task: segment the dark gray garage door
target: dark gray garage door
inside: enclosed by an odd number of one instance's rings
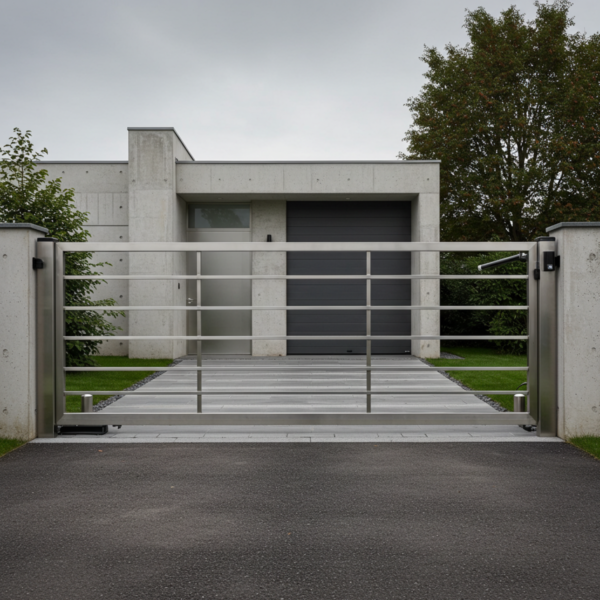
[[[287,242],[323,241],[365,242],[374,241],[411,241],[411,213],[410,202],[287,202]],[[364,281],[289,280],[287,286],[287,304],[299,306],[366,305],[366,286]],[[287,335],[366,335],[366,312],[361,310],[327,311],[299,311],[287,312]],[[289,253],[287,255],[287,274],[292,275],[361,274],[366,272],[365,252],[333,253]],[[288,354],[365,354],[367,344],[363,341],[290,341],[288,343]],[[372,285],[372,305],[411,305],[411,280],[373,280]],[[372,311],[372,331],[374,335],[411,335],[410,311]],[[410,274],[410,253],[381,253],[372,253],[372,274]],[[382,341],[373,341],[372,352],[379,354],[410,354],[410,341]]]

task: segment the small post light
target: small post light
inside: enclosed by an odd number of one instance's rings
[[[519,393],[513,396],[513,411],[516,413],[521,413],[526,412],[526,395]]]
[[[93,395],[91,394],[83,394],[81,397],[81,412],[87,413],[88,412],[93,412]]]

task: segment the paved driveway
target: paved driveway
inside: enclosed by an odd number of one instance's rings
[[[251,366],[252,370],[208,371],[203,378],[203,411],[207,413],[363,413],[366,409],[366,395],[351,392],[366,389],[365,356],[308,356],[260,357],[223,355],[203,358],[203,366],[215,368]],[[454,425],[350,426],[125,426],[121,429],[110,428],[108,435],[102,437],[102,443],[125,442],[187,441],[210,442],[234,441],[238,442],[341,441],[403,441],[410,440],[433,441],[446,440],[451,437],[458,441],[513,441],[517,440],[540,441],[534,433],[530,433],[515,425],[459,426]],[[495,409],[420,360],[411,356],[374,356],[373,366],[387,368],[373,373],[373,413],[462,413],[497,414]],[[102,414],[140,413],[196,413],[197,396],[191,394],[163,394],[170,390],[183,392],[197,389],[196,371],[166,371],[138,389],[148,395],[127,394],[104,409]],[[54,439],[39,439],[39,443],[96,443],[96,436],[62,436]],[[196,360],[188,357],[178,366],[196,366]],[[219,394],[210,393],[225,388],[233,389],[237,393]],[[322,394],[323,390],[343,392],[335,395]],[[380,393],[391,390],[402,390],[404,394]],[[300,392],[293,395],[282,393],[291,390]]]
[[[0,598],[89,599],[177,598],[264,599],[533,599],[598,598],[600,587],[600,463],[567,444],[496,443],[380,444],[155,444],[29,444],[0,459]]]
[[[208,413],[247,412],[366,412],[366,397],[364,393],[354,394],[350,390],[366,390],[365,356],[290,356],[284,357],[214,356],[203,359],[203,366],[216,368],[250,366],[256,370],[244,371],[209,371],[203,375],[203,410]],[[398,370],[373,372],[372,388],[383,392],[393,389],[402,389],[406,394],[373,394],[373,412],[446,412],[495,413],[494,409],[474,395],[468,393],[440,373],[413,356],[374,356],[372,366]],[[196,395],[154,395],[136,396],[130,393],[103,410],[110,413],[130,412],[196,412]],[[153,392],[197,390],[196,371],[166,372],[142,387],[139,391]],[[222,388],[237,390],[237,394],[210,394]],[[196,360],[187,358],[178,367],[196,366]],[[343,392],[337,395],[319,394],[319,390]],[[259,371],[268,367],[277,367],[279,371]],[[292,395],[281,393],[285,391],[296,391],[301,393]],[[425,395],[424,389],[434,392]]]

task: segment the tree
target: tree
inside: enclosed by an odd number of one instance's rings
[[[414,120],[406,136],[409,152],[398,156],[404,159],[441,159],[441,230],[443,240],[491,240],[524,241],[545,234],[545,228],[557,222],[600,220],[600,36],[567,32],[574,22],[568,15],[571,3],[566,0],[557,0],[552,4],[535,3],[537,14],[529,23],[513,5],[496,20],[482,8],[467,12],[465,25],[470,41],[465,47],[445,46],[446,56],[436,49],[426,47],[422,60],[427,64],[426,83],[418,96],[407,100]]]
[[[525,280],[494,280],[482,279],[459,280],[445,279],[440,281],[440,290],[443,306],[514,306],[525,305],[527,300],[527,285]],[[448,310],[441,313],[441,335],[467,335],[484,336],[527,335],[528,323],[528,312],[524,310],[489,310],[455,311]],[[441,274],[466,275],[478,274],[478,265],[509,256],[515,253],[504,253],[499,252],[468,255],[464,253],[441,253]],[[526,350],[526,342],[518,340],[495,340],[494,344],[501,352],[513,354],[523,354]],[[494,274],[523,275],[528,271],[525,262],[516,261],[494,269]],[[483,342],[459,342],[468,345],[481,345]],[[482,345],[490,345],[487,341]]]
[[[61,179],[48,180],[48,171],[39,168],[36,162],[48,151],[44,148],[41,152],[36,152],[30,139],[31,131],[22,132],[16,127],[13,136],[1,150],[0,173],[0,222],[30,223],[47,228],[50,236],[65,242],[86,242],[91,234],[83,228],[89,214],[77,210],[74,201],[74,189],[61,189]],[[123,313],[117,311],[65,311],[66,335],[75,336],[94,335],[98,336],[111,335],[118,329],[105,317],[115,317]],[[112,299],[92,300],[91,295],[102,282],[85,280],[68,280],[65,292],[65,304],[72,306],[113,306],[117,303]],[[67,366],[87,366],[95,364],[91,356],[98,352],[101,341],[67,341]],[[65,275],[102,275],[93,269],[109,263],[91,263],[92,253],[83,252],[65,254]]]

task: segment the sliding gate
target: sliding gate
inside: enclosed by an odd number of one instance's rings
[[[38,430],[40,437],[56,435],[57,428],[64,426],[143,425],[361,425],[439,424],[454,425],[536,425],[538,435],[556,435],[556,323],[554,271],[559,263],[554,253],[554,238],[540,238],[534,242],[464,243],[387,242],[367,243],[65,243],[42,239],[37,246],[38,272],[37,330]],[[363,411],[295,413],[260,412],[230,413],[207,412],[202,400],[205,395],[240,394],[239,388],[207,388],[203,383],[204,372],[237,370],[303,372],[305,376],[322,371],[348,371],[348,367],[309,367],[256,364],[250,359],[247,366],[208,366],[202,364],[202,341],[227,339],[328,340],[362,340],[366,342],[366,355],[361,369],[365,372],[364,386],[354,389],[311,389],[309,393],[317,395],[363,395]],[[116,310],[124,311],[196,311],[198,315],[207,310],[291,311],[296,310],[364,310],[367,335],[311,336],[203,336],[199,317],[197,335],[140,336],[122,335],[101,337],[65,336],[65,311]],[[122,395],[122,390],[86,390],[66,391],[65,374],[74,371],[140,371],[193,371],[197,373],[195,389],[162,390],[161,394],[197,396],[196,411],[187,413],[146,413],[66,412],[66,395]],[[201,282],[212,279],[289,280],[293,279],[328,280],[364,280],[366,294],[365,306],[201,306]],[[527,304],[516,306],[375,306],[371,304],[371,283],[379,279],[464,279],[527,279]],[[529,364],[525,367],[419,367],[404,365],[385,366],[372,364],[371,349],[372,340],[527,340]],[[503,336],[371,335],[371,314],[380,310],[392,311],[497,310],[528,310],[528,335]],[[365,252],[366,268],[364,275],[202,275],[201,252]],[[157,367],[67,367],[65,363],[65,341],[88,340],[192,340],[198,344],[197,364],[193,366]],[[371,255],[375,252],[461,252],[476,253],[516,251],[528,266],[526,275],[441,275],[437,274],[371,275]],[[158,306],[65,306],[65,282],[76,280],[196,280],[198,305]],[[76,276],[65,274],[65,254],[70,252],[197,253],[197,274],[167,274]],[[527,378],[527,388],[518,390],[461,390],[441,391],[437,389],[372,389],[372,374],[377,371],[412,372],[432,369],[439,371],[523,371],[523,379]],[[523,393],[527,396],[526,412],[381,412],[372,396],[413,396],[439,394],[510,394]],[[245,391],[242,396],[272,394],[292,396],[308,392],[287,388]],[[128,391],[127,395],[160,394],[142,390]]]

